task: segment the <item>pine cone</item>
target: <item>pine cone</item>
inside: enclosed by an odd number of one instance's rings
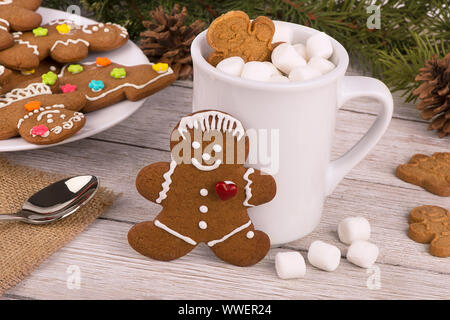
[[[416,109],[422,110],[421,115],[424,120],[432,120],[428,130],[437,130],[438,137],[442,138],[450,134],[450,53],[447,53],[445,57],[439,60],[435,56],[430,60],[426,61],[425,67],[419,69],[419,73],[415,78],[416,81],[423,81],[419,87],[413,91],[414,95],[419,97],[421,100]]]
[[[177,75],[178,79],[184,79],[189,78],[192,74],[192,61],[190,53],[190,46],[196,35],[202,31],[205,25],[203,21],[197,20],[188,26],[184,24],[188,13],[184,6],[179,13],[179,5],[175,4],[174,8],[168,16],[161,6],[149,13],[151,21],[143,21],[143,26],[149,30],[143,31],[140,35],[141,39],[140,46],[144,53],[152,60],[156,62],[164,62],[169,64]]]

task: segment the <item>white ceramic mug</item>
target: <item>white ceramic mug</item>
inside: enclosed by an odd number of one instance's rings
[[[391,93],[383,83],[373,78],[358,76],[344,76],[349,62],[348,54],[342,45],[335,40],[331,39],[334,51],[331,61],[337,66],[334,70],[318,78],[303,82],[279,83],[252,81],[228,75],[211,66],[205,59],[211,51],[206,39],[206,30],[193,41],[191,48],[194,70],[193,111],[208,109],[216,109],[229,113],[239,119],[247,129],[272,129],[279,130],[279,170],[274,174],[277,184],[277,195],[270,203],[249,209],[249,213],[256,227],[269,235],[272,245],[278,245],[299,239],[312,232],[319,223],[325,198],[331,193],[346,174],[367,155],[386,131],[392,116],[393,104]],[[376,120],[369,130],[356,145],[338,159],[330,162],[330,155],[335,127],[336,112],[346,101],[358,97],[371,97],[378,100],[382,107]],[[294,43],[305,43],[307,38],[319,31],[300,25],[284,22],[275,22],[291,28],[294,32]],[[260,168],[265,166],[259,163],[252,167]]]

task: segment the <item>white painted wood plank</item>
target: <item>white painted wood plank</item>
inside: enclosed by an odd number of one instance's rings
[[[154,261],[141,256],[126,245],[126,234],[129,226],[123,223],[98,220],[67,246],[56,253],[50,258],[29,277],[7,293],[15,295],[25,295],[33,298],[48,299],[57,297],[67,299],[255,299],[322,299],[326,298],[343,299],[388,299],[415,298],[432,299],[449,297],[450,276],[434,272],[425,272],[398,266],[380,265],[381,288],[377,290],[367,289],[367,281],[370,275],[366,271],[343,260],[336,272],[330,273],[319,270],[308,264],[306,278],[296,280],[280,280],[275,273],[273,258],[278,249],[273,249],[264,261],[250,268],[241,268],[222,263],[217,259],[206,246],[197,248],[187,256],[173,262],[164,262]],[[81,286],[79,290],[68,290],[67,285],[67,268],[72,265],[79,266],[81,273]]]

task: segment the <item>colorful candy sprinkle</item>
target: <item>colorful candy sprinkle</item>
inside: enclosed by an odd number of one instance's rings
[[[67,69],[70,73],[75,74],[81,73],[84,69],[80,64],[73,64],[69,65]]]
[[[40,108],[41,106],[41,102],[39,101],[31,101],[29,102],[24,106],[27,111],[30,112]]]
[[[35,69],[31,69],[29,70],[23,70],[20,72],[24,75],[31,75],[35,73]]]
[[[50,71],[45,74],[42,75],[42,82],[47,85],[53,85],[55,84],[57,79],[57,75],[54,73]]]
[[[49,132],[49,128],[44,125],[37,125],[39,126],[34,126],[31,131],[31,134],[34,136],[39,136],[44,137],[48,136]]]
[[[47,28],[39,27],[32,30],[32,31],[35,37],[40,37],[47,36],[48,34],[48,30]]]
[[[110,65],[111,63],[110,59],[109,59],[105,57],[98,57],[97,56],[96,61],[97,66],[102,66],[104,67]]]
[[[103,90],[105,86],[104,85],[103,81],[99,80],[91,80],[91,82],[89,84],[89,88],[91,88],[93,92],[97,92]]]
[[[68,83],[69,84],[66,84],[60,87],[60,88],[63,93],[68,93],[76,91],[77,87],[76,85],[72,85]]]
[[[121,79],[126,77],[126,72],[124,68],[113,68],[113,69],[110,74],[110,76],[117,79]]]
[[[61,34],[67,34],[69,33],[71,29],[69,25],[65,24],[60,24],[62,25],[57,25],[56,27],[57,31]]]
[[[153,70],[159,73],[165,73],[168,69],[169,67],[167,63],[157,63],[152,65]]]

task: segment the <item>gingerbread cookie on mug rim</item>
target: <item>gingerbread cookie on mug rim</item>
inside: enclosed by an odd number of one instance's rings
[[[274,47],[272,43],[272,39],[275,32],[275,25],[270,19],[264,16],[260,16],[251,21],[246,13],[242,11],[229,11],[214,20],[209,27],[206,36],[207,42],[214,51],[207,58],[208,62],[214,66],[224,59],[234,56],[240,56],[245,62],[252,61],[269,61]]]

